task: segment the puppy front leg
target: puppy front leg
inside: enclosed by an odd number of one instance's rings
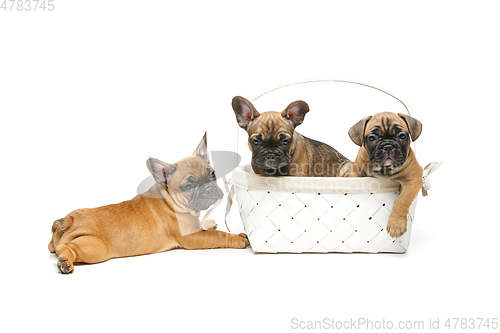
[[[357,157],[355,161],[352,165],[352,167],[348,175],[348,177],[366,177],[367,174],[366,167],[365,163],[361,160],[360,159],[359,161]]]
[[[388,221],[387,230],[391,237],[397,238],[403,235],[407,230],[407,216],[409,213],[409,208],[422,187],[423,181],[420,173],[420,177],[417,177],[401,181],[401,192],[395,201]]]
[[[348,175],[348,177],[361,177],[361,175],[359,171],[358,166],[356,163],[354,163],[351,170],[350,171]]]
[[[247,237],[243,232],[237,235],[215,230],[206,230],[183,236],[179,240],[179,244],[182,248],[189,249],[203,249],[226,248],[244,248],[250,244]]]
[[[348,175],[348,177],[366,177],[368,173],[368,164],[369,166],[368,158],[365,152],[363,151],[359,151],[354,162],[353,164],[352,162],[352,167]]]

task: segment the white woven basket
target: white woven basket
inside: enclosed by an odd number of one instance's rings
[[[394,239],[389,236],[386,230],[388,219],[395,199],[399,194],[399,184],[391,181],[383,181],[373,178],[330,178],[284,177],[267,177],[254,174],[249,164],[234,170],[231,180],[240,214],[253,251],[257,253],[274,253],[343,252],[347,253],[358,252],[376,253],[381,252],[404,253],[408,248],[417,199],[413,202],[408,217],[408,230],[402,237]]]
[[[403,253],[408,249],[417,200],[412,203],[407,220],[407,232],[399,238],[393,239],[386,231],[389,216],[400,189],[400,183],[368,177],[362,178],[305,177],[268,177],[255,174],[248,163],[234,170],[230,182],[232,186],[228,199],[226,217],[231,207],[233,198],[235,194],[240,215],[254,253],[316,253],[337,252],[350,253],[355,252],[378,253],[382,252]],[[387,95],[409,114],[409,108],[403,101],[386,91],[367,84],[344,80],[331,79],[302,81],[278,86],[258,95],[252,101],[279,89],[305,83],[339,82],[353,84],[372,88]],[[426,175],[439,167],[435,162],[425,174]],[[346,133],[350,124],[345,124]],[[236,150],[239,141],[237,133]]]

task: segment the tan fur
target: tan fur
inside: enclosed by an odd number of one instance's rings
[[[169,188],[163,183],[157,183],[146,193],[138,195],[131,200],[120,203],[92,209],[80,209],[72,212],[63,219],[54,222],[52,239],[49,245],[49,251],[57,253],[59,269],[64,273],[71,273],[74,268],[73,262],[98,263],[114,258],[156,253],[178,248],[191,249],[232,248],[243,248],[250,244],[245,234],[237,235],[215,230],[215,222],[206,221],[207,231],[201,229],[199,217],[193,215],[191,210],[186,207],[187,197],[177,189],[179,183],[189,175],[197,176],[205,172],[208,164],[199,157],[194,156],[179,161]]]
[[[271,136],[277,138],[282,134],[290,136],[289,132],[293,133],[290,151],[292,157],[289,166],[284,169],[288,176],[309,177],[342,177],[347,175],[353,163],[349,161],[343,156],[332,148],[324,144],[320,146],[314,145],[312,140],[303,136],[295,130],[289,122],[285,121],[280,112],[269,111],[261,113],[259,117],[249,126],[249,131],[252,131],[252,135],[260,134],[267,139]],[[252,165],[254,172],[261,174],[265,174],[265,170],[262,170],[254,165]]]
[[[309,110],[307,104],[302,101],[297,101],[293,102],[282,112],[271,111],[260,113],[256,110],[252,103],[240,96],[236,96],[233,100],[233,106],[239,125],[247,131],[250,139],[261,136],[264,142],[271,139],[278,140],[282,134],[291,140],[289,151],[290,161],[287,166],[281,168],[279,174],[273,175],[280,175],[306,177],[328,177],[347,176],[353,163],[333,148],[321,142],[310,139],[299,134],[295,129],[303,120],[298,121],[294,124],[292,120],[287,117],[287,110],[296,107],[302,107],[301,116],[303,117]],[[252,158],[252,167],[255,173],[269,176],[268,172],[255,164]],[[252,145],[248,142],[249,149],[253,151]],[[245,109],[249,111],[246,114],[240,110]]]
[[[377,125],[383,133],[390,131],[394,125],[398,125],[412,135],[415,139],[419,136],[421,128],[421,124],[417,121],[420,126],[418,133],[414,134],[402,115],[388,112],[383,112],[370,117],[365,118],[351,128],[349,133],[354,142],[362,145],[359,150],[351,171],[349,177],[356,177],[375,176],[389,179],[399,182],[401,186],[401,190],[400,194],[396,199],[388,221],[387,230],[391,236],[396,238],[401,236],[407,231],[407,216],[409,212],[409,208],[422,187],[422,179],[423,169],[419,164],[411,147],[408,145],[407,157],[404,164],[394,169],[391,173],[382,176],[376,175],[375,168],[370,162],[369,155],[365,148],[364,139],[367,133]],[[355,136],[358,132],[361,134],[359,139]]]

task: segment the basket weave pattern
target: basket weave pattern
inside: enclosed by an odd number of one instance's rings
[[[256,190],[235,186],[235,193],[241,218],[250,241],[253,251],[257,253],[276,253],[281,252],[298,253],[311,252],[315,253],[338,252],[350,253],[355,252],[377,253],[381,252],[404,253],[408,247],[416,203],[416,199],[412,204],[408,218],[408,231],[401,237],[395,240],[389,236],[386,230],[387,223],[394,201],[399,194],[398,192],[382,193],[301,193]]]

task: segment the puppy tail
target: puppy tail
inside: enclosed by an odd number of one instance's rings
[[[65,217],[67,218],[63,218],[55,221],[52,226],[52,237],[51,241],[48,246],[48,248],[51,253],[55,253],[55,248],[56,248],[58,244],[60,239],[66,230],[72,225],[73,221],[72,217],[70,216]]]

